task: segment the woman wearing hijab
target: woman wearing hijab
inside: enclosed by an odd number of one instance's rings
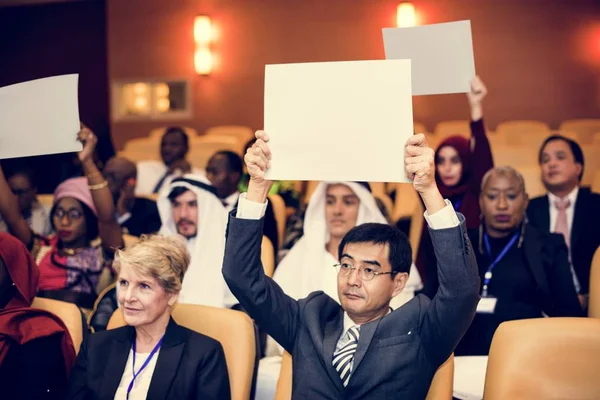
[[[481,190],[481,179],[489,169],[493,168],[493,159],[489,142],[487,138],[483,118],[482,102],[487,94],[487,89],[477,75],[471,82],[471,90],[467,95],[471,111],[471,140],[460,136],[451,136],[440,143],[435,153],[436,171],[436,183],[443,197],[451,201],[456,211],[462,213],[465,217],[468,229],[476,228],[479,223],[480,212],[479,203],[479,197]],[[432,259],[433,249],[427,229],[423,229],[417,256],[416,264],[422,279],[426,284],[432,274],[436,273],[436,266]]]
[[[41,400],[63,399],[66,391],[69,372],[75,360],[75,352],[71,338],[65,325],[57,316],[45,311],[31,308],[32,301],[36,294],[39,277],[38,268],[25,246],[10,234],[0,233],[0,398],[6,399]]]
[[[455,350],[455,355],[488,355],[493,335],[500,324],[505,321],[544,317],[583,317],[583,313],[576,293],[569,266],[567,248],[562,235],[544,232],[528,224],[525,214],[528,202],[523,176],[511,167],[498,167],[489,171],[483,178],[480,199],[482,218],[479,226],[468,231],[475,252],[481,280],[481,296],[476,315],[469,329]]]
[[[77,136],[84,146],[78,156],[87,177],[69,179],[58,186],[54,194],[54,204],[51,211],[51,223],[57,235],[46,237],[41,237],[34,234],[18,211],[18,201],[9,188],[0,168],[0,214],[7,223],[10,232],[29,248],[40,269],[39,296],[53,298],[74,303],[83,308],[91,309],[97,296],[96,287],[102,270],[110,265],[115,249],[122,246],[121,228],[116,220],[114,206],[107,182],[96,166],[92,158],[97,141],[96,136],[88,129],[84,127]],[[101,244],[95,241],[99,236]]]

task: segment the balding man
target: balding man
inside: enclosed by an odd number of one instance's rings
[[[136,236],[153,233],[157,232],[160,228],[161,222],[156,203],[150,199],[142,197],[136,197],[134,193],[136,185],[137,171],[136,165],[127,159],[114,157],[106,163],[103,174],[107,181],[115,203],[118,221],[127,233]]]

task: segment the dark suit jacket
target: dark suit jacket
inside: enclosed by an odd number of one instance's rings
[[[218,400],[230,398],[230,388],[225,358],[221,344],[215,340],[178,325],[171,319],[167,328],[152,378],[147,397],[148,400],[211,399]],[[67,399],[72,400],[112,400],[121,380],[135,335],[134,327],[127,326],[120,328],[97,333],[90,336],[88,340],[84,341],[78,355],[76,364],[71,373]]]
[[[297,301],[285,295],[279,286],[264,274],[260,260],[260,249],[263,220],[244,220],[235,218],[232,213],[229,222],[223,269],[224,276],[232,292],[257,323],[293,356],[293,371],[292,398],[297,399],[380,399],[391,398],[424,399],[436,370],[448,357],[472,321],[479,298],[479,281],[474,254],[465,230],[464,219],[460,214],[461,225],[455,228],[432,231],[434,246],[439,254],[442,288],[433,301],[424,296],[418,296],[402,307],[377,320],[361,326],[359,342],[355,356],[353,374],[346,389],[332,364],[333,351],[342,333],[344,312],[338,303],[320,291],[310,294],[307,298]]]
[[[589,284],[591,263],[594,253],[600,244],[600,194],[593,193],[587,188],[580,188],[575,205],[572,228],[570,234],[571,253],[573,268],[581,286],[580,292],[584,294],[589,293]],[[548,196],[541,196],[531,200],[528,207],[527,213],[530,224],[548,232],[550,231],[550,220],[549,201]]]
[[[122,227],[127,229],[128,233],[135,236],[140,236],[143,234],[150,234],[158,232],[161,226],[161,221],[156,202],[150,199],[140,197],[136,197],[134,205],[131,211],[131,217],[122,224]]]

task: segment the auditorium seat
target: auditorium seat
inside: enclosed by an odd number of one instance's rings
[[[590,278],[589,304],[588,311],[588,316],[592,318],[600,318],[600,247],[598,247],[594,254],[592,262]]]
[[[76,353],[78,353],[83,339],[84,329],[81,312],[79,308],[74,304],[57,300],[44,298],[35,297],[30,307],[47,311],[52,313],[61,319],[67,328],[71,337]]]
[[[187,328],[203,334],[219,341],[223,347],[227,365],[231,389],[231,400],[248,400],[250,396],[255,364],[256,345],[253,322],[245,313],[228,309],[189,304],[177,304],[173,310],[172,317],[177,323]],[[106,329],[112,329],[124,326],[125,324],[121,310],[117,309],[113,314]]]
[[[426,400],[449,400],[452,398],[453,390],[454,366],[454,355],[451,355],[445,363],[439,367],[432,381]],[[288,352],[284,352],[282,360],[280,373],[277,385],[275,400],[290,400],[292,393],[292,380],[293,376],[292,367],[292,357]]]
[[[496,331],[491,346],[487,367],[483,399],[490,400],[523,399],[549,400],[564,399],[597,399],[600,392],[600,380],[597,375],[600,368],[600,320],[593,318],[540,318],[503,322]]]

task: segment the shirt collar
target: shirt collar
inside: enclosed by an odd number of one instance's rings
[[[343,334],[345,334],[352,326],[356,325],[360,326],[360,325],[355,323],[349,316],[347,312],[344,312],[343,329]],[[392,311],[391,307],[389,307],[386,316]]]
[[[579,186],[576,186],[566,197],[570,202],[570,207],[574,206],[576,201],[579,189]],[[548,191],[548,195],[549,201],[551,206],[553,206],[557,200],[560,200],[560,198],[553,194],[549,192]]]

